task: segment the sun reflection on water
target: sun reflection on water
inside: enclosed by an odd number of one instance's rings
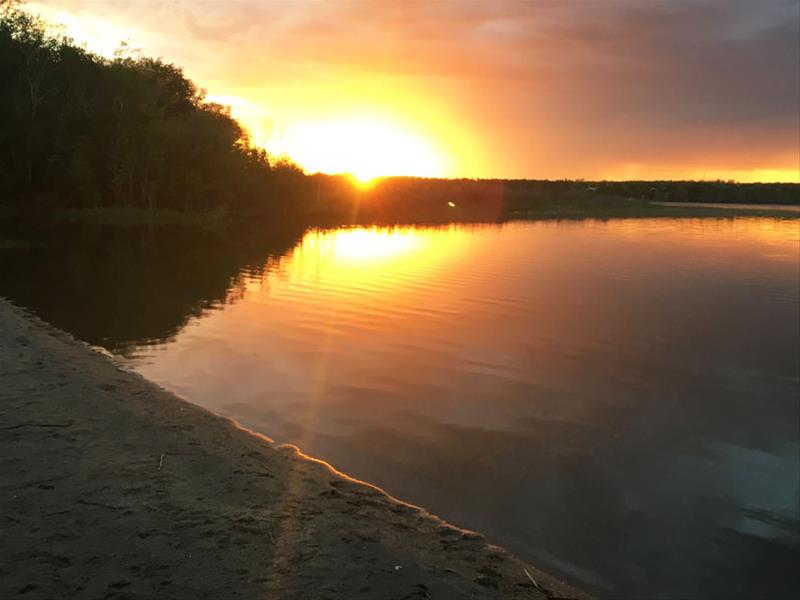
[[[380,274],[388,268],[404,271],[414,269],[422,265],[433,266],[456,254],[470,235],[464,228],[454,226],[435,228],[405,227],[373,227],[348,228],[333,230],[314,230],[307,232],[292,254],[289,266],[295,276],[324,271],[327,277],[367,280]]]
[[[325,233],[316,232],[306,237],[302,245],[310,250],[318,250],[323,255],[350,262],[371,262],[404,256],[417,252],[425,245],[425,236],[412,229],[402,229],[354,228]]]

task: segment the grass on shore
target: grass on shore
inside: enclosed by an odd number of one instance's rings
[[[210,211],[203,212],[162,209],[150,210],[131,207],[58,208],[50,211],[23,211],[13,207],[0,205],[0,220],[14,220],[14,219],[51,221],[59,223],[81,224],[126,227],[177,225],[208,228],[216,228],[228,222],[228,211],[224,208],[217,208]]]
[[[58,209],[49,214],[52,219],[58,221],[72,223],[82,223],[95,225],[132,226],[150,225],[154,226],[169,225],[183,225],[199,227],[215,227],[227,222],[227,211],[223,209],[216,209],[206,212],[202,212],[167,210],[151,210],[127,207],[97,207],[78,209]]]

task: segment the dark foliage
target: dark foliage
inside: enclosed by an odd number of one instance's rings
[[[111,61],[91,54],[65,38],[48,34],[41,21],[22,11],[10,9],[0,15],[0,78],[3,88],[0,97],[0,191],[4,203],[26,208],[123,206],[144,208],[202,211],[224,208],[236,213],[266,200],[287,186],[285,180],[303,175],[297,167],[285,161],[271,161],[265,152],[250,145],[246,134],[225,107],[204,101],[204,95],[177,67],[156,59],[119,57]]]
[[[756,183],[744,184],[731,181],[626,181],[624,182],[599,182],[592,185],[600,192],[621,196],[650,200],[668,202],[719,203],[728,204],[800,204],[800,185],[791,183]]]

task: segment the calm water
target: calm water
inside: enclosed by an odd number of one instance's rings
[[[186,240],[134,234],[82,235],[83,247],[50,241],[47,248],[19,251],[0,268],[0,290],[60,326],[125,355],[133,368],[177,393],[282,442],[289,442],[345,471],[509,547],[530,560],[604,595],[679,598],[792,596],[800,587],[800,412],[800,221],[741,217],[735,220],[677,219],[514,223],[482,226],[367,228],[254,234],[245,241],[192,240],[196,251],[186,252]]]

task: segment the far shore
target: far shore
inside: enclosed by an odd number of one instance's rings
[[[322,599],[478,598],[501,599],[589,598],[586,594],[521,561],[476,533],[451,526],[422,509],[396,500],[374,486],[348,478],[325,463],[305,456],[293,447],[282,446],[177,397],[137,375],[117,367],[111,358],[0,299],[0,397],[3,417],[0,432],[0,517],[3,521],[3,539],[0,543],[0,598],[217,599],[227,598]]]
[[[179,226],[218,231],[232,225],[250,225],[265,224],[273,227],[278,223],[295,226],[316,227],[423,224],[495,222],[499,223],[518,220],[549,220],[675,218],[724,218],[749,217],[800,218],[800,205],[786,204],[746,204],[667,202],[632,199],[589,197],[571,201],[544,201],[527,203],[520,207],[506,207],[498,211],[477,205],[448,207],[446,203],[430,201],[416,213],[395,213],[390,204],[387,210],[374,214],[367,211],[368,203],[363,205],[360,215],[348,210],[346,214],[338,212],[255,214],[246,217],[230,215],[226,210],[217,209],[204,212],[124,207],[93,207],[66,209],[22,211],[16,208],[0,206],[0,224],[12,225],[33,224],[56,224],[113,227],[148,227]]]
[[[782,204],[735,204],[713,203],[672,202],[653,202],[654,205],[669,207],[704,208],[732,209],[746,211],[772,211],[782,213],[800,213],[800,205]]]

